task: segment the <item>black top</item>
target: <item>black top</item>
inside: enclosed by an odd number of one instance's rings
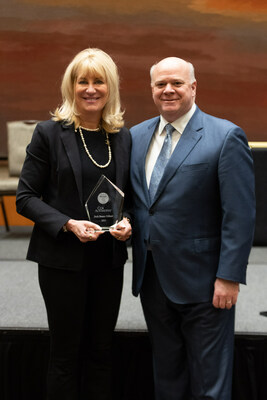
[[[76,138],[81,160],[82,172],[83,204],[87,200],[89,196],[102,174],[104,175],[113,182],[115,182],[116,175],[115,170],[115,164],[113,156],[110,163],[106,168],[101,168],[95,165],[89,157],[85,149],[78,129],[76,133]],[[113,248],[112,244],[113,238],[109,232],[105,232],[95,241],[86,243],[85,248],[86,248],[85,255],[86,258],[89,262],[90,266],[90,270],[99,270],[110,267],[110,260],[107,261],[103,254],[107,252],[112,256]],[[108,147],[106,143],[106,136],[105,131],[96,132],[83,130],[82,131],[87,148],[93,159],[100,165],[104,165],[108,162],[109,156]],[[109,134],[109,140],[111,144],[111,152],[112,150],[112,134]],[[91,261],[93,257],[94,262]]]
[[[87,199],[89,195],[97,183],[102,174],[104,175],[113,182],[115,182],[116,175],[115,170],[115,164],[112,156],[111,163],[105,168],[100,168],[93,163],[87,154],[84,147],[82,140],[78,129],[76,133],[76,138],[79,149],[82,167],[83,195],[84,204]],[[106,143],[106,135],[104,131],[98,132],[94,132],[83,130],[82,131],[87,148],[92,157],[98,164],[103,165],[107,163],[109,158],[108,147]],[[109,134],[109,139],[112,149],[112,134]]]

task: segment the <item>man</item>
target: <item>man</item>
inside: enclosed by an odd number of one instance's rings
[[[157,400],[187,400],[192,399],[231,400],[235,305],[238,297],[239,283],[245,283],[248,258],[253,238],[255,211],[253,163],[250,150],[244,133],[241,128],[228,121],[219,119],[206,114],[195,105],[196,85],[193,65],[176,57],[169,57],[154,65],[151,70],[152,96],[161,116],[143,122],[131,129],[132,139],[131,181],[134,194],[133,277],[133,295],[141,294],[141,300],[152,344],[154,368],[155,394]]]

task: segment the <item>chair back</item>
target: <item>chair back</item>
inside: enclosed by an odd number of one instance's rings
[[[26,146],[30,143],[32,135],[38,121],[12,121],[7,123],[8,149],[8,158],[9,176],[19,176],[25,159],[26,153]]]

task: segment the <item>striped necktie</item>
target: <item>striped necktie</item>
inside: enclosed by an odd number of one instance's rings
[[[156,161],[155,165],[153,169],[149,186],[149,190],[150,198],[152,201],[156,193],[158,186],[163,174],[164,170],[171,155],[172,143],[172,134],[175,129],[171,124],[167,124],[165,127],[166,132],[166,136],[162,147],[159,155]]]

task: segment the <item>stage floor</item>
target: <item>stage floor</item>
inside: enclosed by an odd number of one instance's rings
[[[6,233],[4,227],[0,227],[0,330],[10,329],[23,330],[47,330],[47,324],[46,314],[43,300],[39,289],[36,264],[25,260],[26,253],[30,235],[31,227],[11,227],[10,232]],[[243,335],[267,335],[267,317],[259,314],[267,310],[267,299],[266,295],[267,279],[267,247],[253,247],[249,261],[247,280],[247,287],[242,284],[236,309],[236,320],[235,333]],[[124,285],[120,312],[116,328],[119,331],[147,331],[139,299],[131,295],[131,277],[132,273],[131,248],[128,248],[129,259],[125,266],[124,279]]]

